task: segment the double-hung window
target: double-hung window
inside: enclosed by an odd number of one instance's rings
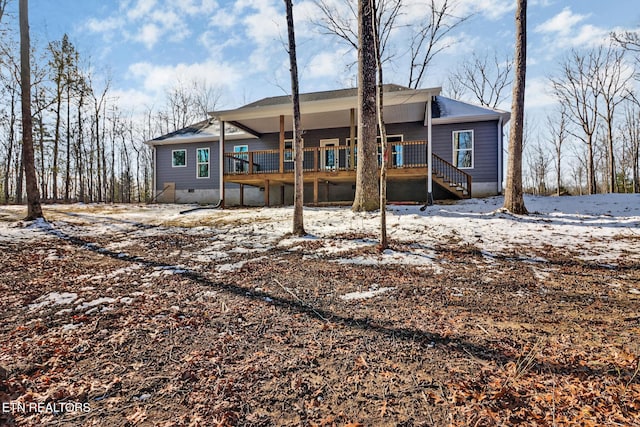
[[[196,177],[199,179],[210,178],[210,163],[209,148],[198,148],[196,151]]]
[[[474,166],[474,137],[473,130],[465,130],[461,131],[453,131],[453,165],[461,169],[472,169]]]
[[[294,160],[294,140],[292,139],[285,139],[284,142],[284,162],[293,162]]]
[[[172,150],[172,167],[185,167],[187,166],[186,159],[186,150],[184,149],[181,149],[177,150]]]

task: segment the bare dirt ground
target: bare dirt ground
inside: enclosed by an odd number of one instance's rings
[[[1,242],[0,311],[0,399],[4,405],[33,402],[51,406],[32,411],[16,407],[0,413],[0,425],[45,426],[382,426],[607,425],[640,426],[640,363],[639,264],[621,259],[616,266],[579,261],[568,251],[528,249],[526,259],[516,254],[493,257],[471,245],[446,240],[436,246],[437,255],[445,261],[439,272],[407,266],[348,265],[334,262],[331,254],[313,258],[314,242],[310,240],[302,250],[270,249],[261,257],[223,276],[215,274],[216,262],[196,263],[189,271],[166,267],[185,262],[182,253],[212,244],[209,238],[178,233],[140,239],[123,254],[105,249],[111,242],[109,234],[90,239],[64,238],[22,242]],[[347,300],[339,297],[352,291],[355,284],[373,282],[379,289],[394,288],[372,298]],[[77,295],[71,305],[42,304],[41,295]],[[86,405],[80,410],[57,410],[63,402]],[[409,244],[394,244],[400,252]],[[237,252],[235,262],[247,256]]]

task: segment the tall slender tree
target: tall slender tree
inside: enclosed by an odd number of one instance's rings
[[[35,168],[31,106],[31,85],[30,44],[28,10],[28,0],[19,0],[20,51],[21,65],[21,99],[22,119],[23,141],[22,152],[24,173],[26,178],[27,204],[28,209],[26,219],[31,220],[43,217],[36,177]]]
[[[294,201],[293,234],[300,236],[306,234],[304,229],[303,212],[303,200],[304,194],[303,187],[304,183],[303,176],[303,146],[302,133],[300,121],[300,114],[299,91],[297,62],[292,0],[285,0],[287,23],[291,80],[293,113],[294,158],[295,177],[294,175]]]
[[[376,19],[372,21],[374,37],[374,46],[377,74],[376,96],[377,102],[377,113],[378,125],[381,141],[381,145],[382,159],[380,171],[380,227],[379,250],[382,251],[388,248],[387,224],[386,219],[387,191],[387,168],[389,160],[389,151],[387,145],[387,137],[386,128],[384,120],[384,112],[383,73],[379,32]],[[369,0],[372,8],[374,12],[373,16],[378,16],[377,11],[376,0]]]
[[[517,0],[515,17],[516,37],[514,61],[514,67],[515,79],[513,87],[512,103],[511,124],[509,143],[509,154],[504,203],[504,209],[514,214],[528,214],[524,203],[522,177],[522,158],[524,119],[525,86],[526,78],[526,52],[527,32],[526,28],[527,6],[527,0]]]
[[[559,111],[552,112],[547,118],[547,127],[550,132],[550,138],[555,150],[556,187],[556,195],[561,196],[562,180],[561,168],[562,150],[568,136],[567,128],[568,124],[566,106],[560,105]]]
[[[376,78],[376,58],[374,46],[373,11],[369,0],[359,0],[358,5],[358,105],[359,112],[358,117],[357,139],[358,159],[356,169],[356,189],[352,211],[373,211],[377,209],[379,204],[377,174],[378,174],[377,155]]]
[[[624,56],[624,51],[617,49],[611,45],[604,53],[603,64],[596,76],[597,86],[604,107],[600,109],[600,117],[604,120],[606,128],[607,170],[607,182],[610,192],[616,192],[617,180],[614,140],[614,124],[616,108],[629,97],[629,84],[632,77],[633,73],[625,71]]]

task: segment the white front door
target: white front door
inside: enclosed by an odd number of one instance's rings
[[[339,152],[338,154],[339,138],[333,139],[324,139],[320,140],[321,153],[321,160],[320,165],[321,169],[326,170],[337,170],[339,167]]]

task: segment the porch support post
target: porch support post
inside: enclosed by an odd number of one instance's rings
[[[318,205],[318,199],[319,185],[319,181],[317,177],[314,178],[313,187],[313,198],[314,204]]]
[[[286,185],[282,184],[280,186],[280,193],[281,205],[284,206],[285,204],[285,186]]]
[[[350,148],[350,162],[349,160],[350,169],[355,169],[355,137],[356,133],[355,124],[355,109],[351,107],[350,112],[350,140],[349,144]]]
[[[265,200],[265,205],[267,208],[270,204],[270,182],[269,180],[265,180],[264,184],[265,186],[264,194]]]
[[[152,181],[152,191],[151,193],[152,197],[151,201],[157,203],[157,197],[159,196],[159,192],[157,190],[157,171],[158,167],[157,162],[157,147],[154,145],[152,149],[153,160]],[[85,200],[81,200],[82,203]],[[82,190],[81,193],[83,193]]]
[[[284,160],[285,140],[285,127],[284,129],[285,124],[284,115],[280,115],[280,122],[279,145],[279,173],[284,173]]]
[[[429,96],[427,103],[427,147],[427,198],[426,205],[433,205],[433,185],[432,180],[433,170],[432,147],[432,102],[433,96]]]
[[[220,207],[224,209],[224,196],[225,198],[224,189],[225,189],[224,182],[224,157],[225,135],[225,122],[220,120],[219,154],[219,191]]]
[[[497,159],[498,157],[497,188],[497,193],[502,195],[503,190],[502,186],[503,176],[503,118],[501,115],[498,122],[498,127],[497,131],[498,135]]]
[[[243,207],[244,205],[244,184],[240,184],[240,206]]]

